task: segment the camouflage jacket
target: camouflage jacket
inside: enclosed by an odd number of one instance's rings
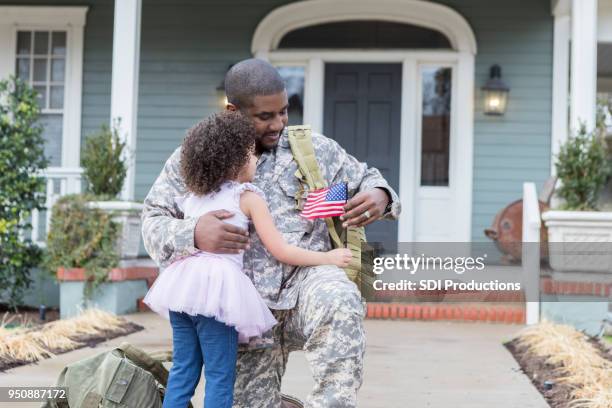
[[[254,184],[264,191],[270,211],[277,227],[289,243],[315,251],[330,250],[331,244],[326,224],[323,219],[309,220],[300,216],[295,199],[307,189],[295,175],[297,168],[285,133],[281,137],[275,150],[262,153],[258,161]],[[177,259],[198,251],[194,246],[194,229],[198,218],[183,218],[183,214],[174,203],[175,196],[183,195],[186,190],[180,174],[180,146],[168,160],[144,201],[142,230],[145,247],[151,257],[163,268]],[[251,249],[244,253],[245,272],[249,275],[258,291],[271,309],[291,309],[296,305],[299,283],[303,277],[299,268],[282,264],[270,255],[252,227],[250,231]],[[348,181],[350,195],[377,187],[386,189],[392,197],[391,209],[384,214],[383,218],[396,219],[401,209],[398,196],[375,168],[370,168],[350,155],[335,141],[319,134],[313,133],[313,142],[317,159],[323,176],[329,184]]]

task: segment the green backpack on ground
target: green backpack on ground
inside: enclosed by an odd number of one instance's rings
[[[76,362],[67,366],[62,370],[56,385],[67,388],[67,400],[49,400],[43,404],[41,408],[66,408],[70,407],[91,408],[145,407],[150,408],[161,408],[169,371],[161,364],[172,359],[170,351],[149,354],[127,343],[122,343],[119,347]],[[189,407],[193,408],[190,402]]]
[[[147,353],[124,341],[119,347],[76,362],[67,366],[62,371],[55,386],[67,388],[67,399],[59,400],[48,399],[40,408],[122,408],[126,407],[135,408],[161,408],[169,373],[162,363],[172,361],[172,350],[151,353]],[[303,408],[303,403],[297,398],[281,394],[282,408]],[[193,404],[189,403],[189,408],[193,408]]]
[[[356,284],[365,297],[365,291],[371,286],[372,268],[371,251],[361,252],[366,246],[365,227],[349,228],[347,238],[347,229],[342,227],[342,223],[338,217],[329,217],[324,219],[328,227],[333,247],[338,248],[348,247],[352,253],[352,260],[348,267],[344,268],[348,278]],[[318,189],[327,187],[327,182],[322,176],[316,157],[312,140],[311,126],[307,125],[288,126],[288,138],[294,159],[299,166],[295,176],[306,183],[310,190]],[[302,204],[302,194],[298,194],[297,203],[299,209]]]

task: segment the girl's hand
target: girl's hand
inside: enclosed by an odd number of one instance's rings
[[[326,254],[329,259],[329,264],[335,265],[342,268],[348,266],[352,258],[352,254],[350,250],[346,248],[339,248],[327,252]]]

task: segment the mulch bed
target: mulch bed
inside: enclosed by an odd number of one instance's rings
[[[39,310],[36,308],[21,306],[18,309],[16,313],[14,309],[10,308],[5,304],[0,304],[0,319],[4,318],[6,319],[11,318],[11,324],[19,325],[20,326],[24,324],[42,324],[59,319],[59,310],[56,308],[47,308],[45,318],[43,322],[39,317]]]
[[[556,380],[560,375],[559,373],[560,365],[553,365],[545,362],[542,358],[527,350],[527,347],[518,345],[518,339],[514,339],[504,344],[519,364],[522,370],[527,376],[549,404],[551,408],[568,408],[571,401],[570,394],[572,387],[567,384],[557,382]],[[605,358],[612,361],[612,355],[604,346],[601,342],[591,337],[589,341],[600,353]],[[546,387],[545,381],[552,381],[552,387]]]
[[[79,335],[69,337],[73,340],[79,343],[76,347],[68,350],[48,350],[57,355],[82,348],[87,347],[96,347],[99,343],[119,337],[134,333],[144,329],[144,327],[129,321],[125,320],[125,324],[116,330],[108,330],[102,331],[94,335]],[[9,360],[0,358],[0,372],[16,367],[28,364],[36,364],[36,362],[25,361],[21,360]],[[35,312],[31,311],[31,314],[36,313],[36,319],[32,316],[17,316],[13,322],[24,321],[31,323],[38,323],[31,326],[33,330],[44,327],[38,318],[38,309]],[[48,322],[59,319],[59,313],[54,313],[50,314],[48,310],[46,322]],[[18,311],[21,313],[21,309]]]

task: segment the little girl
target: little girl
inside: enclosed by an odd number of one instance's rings
[[[170,372],[163,407],[187,407],[199,381],[203,363],[205,380],[205,407],[210,408],[228,408],[232,407],[238,342],[247,342],[251,336],[258,336],[272,328],[277,322],[249,279],[242,271],[243,261],[242,254],[217,254],[201,251],[176,261],[162,271],[143,301],[154,311],[169,319],[173,330],[173,365]],[[211,117],[197,124],[189,130],[181,148],[181,173],[189,192],[183,197],[175,197],[175,203],[186,217],[198,217],[207,212],[224,209],[236,214],[226,221],[245,229],[251,221],[265,246],[273,257],[286,264],[309,266],[329,264],[346,267],[352,257],[349,249],[338,249],[327,252],[314,252],[287,244],[275,226],[262,192],[252,184],[256,168],[254,128],[248,119],[238,113],[228,111]]]

